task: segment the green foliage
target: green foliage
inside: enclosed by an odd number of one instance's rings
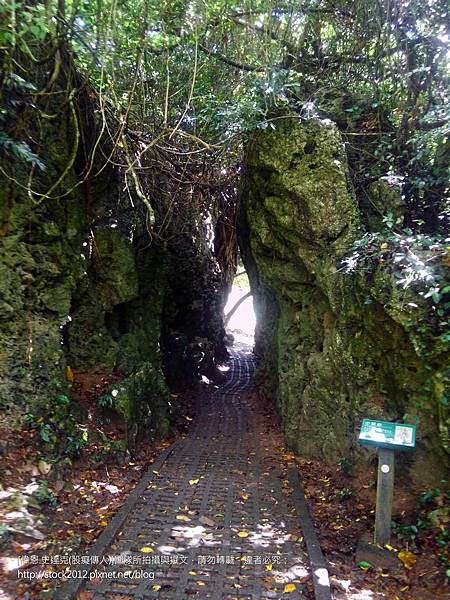
[[[396,536],[401,540],[405,540],[413,544],[419,532],[419,528],[424,529],[426,528],[426,524],[423,520],[418,520],[417,524],[407,525],[403,525],[397,524],[394,520],[393,525],[393,531]]]
[[[56,401],[58,405],[63,406],[67,406],[69,403],[70,405],[70,400],[67,395],[63,394],[61,394],[57,397]]]
[[[352,494],[351,490],[348,488],[343,488],[337,492],[337,497],[341,500],[343,500],[349,498]]]
[[[302,105],[297,98],[301,88],[297,73],[293,71],[284,69],[277,69],[262,75],[254,76],[242,95],[237,99],[230,100],[215,106],[207,106],[200,114],[201,119],[211,124],[218,136],[222,132],[226,132],[227,137],[231,138],[235,135],[248,134],[257,129],[275,128],[270,115],[287,107],[294,108],[301,110]]]
[[[88,442],[88,434],[87,430],[82,431],[81,435],[73,436],[68,436],[68,442],[64,450],[64,452],[67,456],[77,458],[81,455],[82,450],[87,446]]]
[[[114,400],[111,394],[104,394],[98,398],[97,401],[97,406],[100,408],[112,408],[114,404]]]
[[[31,4],[24,1],[17,0],[2,4],[0,7],[0,17],[4,23],[10,25],[0,29],[0,46],[3,49],[14,46],[18,46],[21,51],[32,55],[30,44],[37,41],[42,42],[53,28],[51,22],[46,14],[45,3],[39,2],[35,4]]]
[[[40,427],[39,432],[40,437],[44,442],[49,443],[50,439],[51,429],[49,424],[45,424]]]
[[[9,540],[11,536],[11,534],[9,531],[7,526],[3,524],[0,524],[0,547],[2,544],[6,544]]]
[[[450,490],[444,492],[437,488],[423,492],[419,499],[419,511],[414,522],[407,524],[403,524],[393,521],[393,531],[399,540],[406,541],[414,547],[422,545],[421,532],[427,532],[428,536],[432,531],[432,537],[437,547],[437,554],[446,573],[450,566],[449,544],[450,538],[450,533],[448,525],[449,515],[448,510],[450,499]]]
[[[24,425],[29,428],[30,428],[34,427],[35,419],[34,415],[31,413],[26,413],[24,416]]]
[[[253,1],[250,11],[245,3],[220,0],[192,5],[184,0],[150,4],[144,0],[118,3],[114,0],[55,3],[17,1],[0,6],[1,28],[0,39],[5,77],[0,82],[0,107],[4,132],[0,144],[11,156],[26,163],[30,169],[45,170],[40,154],[40,141],[33,136],[23,140],[12,134],[11,126],[24,105],[34,111],[37,119],[52,118],[46,103],[58,79],[58,40],[64,39],[66,56],[72,57],[96,106],[102,141],[111,143],[118,163],[128,165],[138,197],[150,197],[145,162],[148,150],[138,146],[152,140],[152,152],[172,144],[186,153],[175,152],[176,166],[159,154],[154,163],[178,179],[195,152],[211,165],[217,179],[222,170],[236,173],[243,141],[253,130],[270,127],[287,112],[296,111],[301,118],[330,116],[345,131],[355,185],[362,194],[369,183],[385,175],[403,176],[408,225],[415,229],[445,226],[445,197],[448,190],[448,100],[446,39],[447,12],[444,0],[430,0],[426,6],[415,0],[391,7],[373,2],[344,3],[338,7],[331,0],[298,2],[283,0],[275,6],[266,0]],[[33,67],[42,58],[48,78],[37,80]],[[134,134],[121,140],[124,126]],[[397,224],[386,214],[386,223],[391,229]],[[189,163],[188,170],[195,172],[199,165]]]
[[[419,412],[426,410],[426,406],[435,406],[439,415],[439,429],[443,447],[450,453],[449,429],[450,425],[449,394],[450,384],[450,370],[435,371],[435,365],[440,362],[438,358],[446,355],[450,347],[450,289],[447,264],[449,239],[437,235],[413,234],[411,230],[399,232],[393,227],[379,233],[367,233],[355,242],[351,250],[342,262],[342,270],[347,273],[365,273],[366,277],[370,278],[377,274],[383,273],[383,281],[392,287],[397,310],[402,313],[402,319],[406,329],[413,337],[415,347],[422,361],[422,369],[430,373],[423,383],[423,401],[416,404]],[[370,304],[376,297],[364,299],[364,304]],[[392,292],[386,297],[392,301]]]
[[[440,489],[435,488],[437,489],[427,490],[428,491],[422,493],[419,499],[420,504],[424,505],[428,504],[441,495],[441,493]]]
[[[404,219],[398,218],[396,220],[392,212],[393,211],[387,211],[387,213],[383,216],[382,220],[385,226],[388,230],[392,230],[397,226],[401,225]]]
[[[94,467],[96,466],[104,460],[104,456],[103,456],[100,454],[95,454],[91,456],[90,459],[91,462]]]
[[[44,480],[40,480],[38,489],[35,494],[37,501],[41,504],[47,504],[50,508],[55,509],[58,503],[58,500],[54,493],[50,490],[49,486],[48,481]]]
[[[0,125],[1,129],[6,129],[10,121],[14,122],[17,116],[17,111],[21,105],[21,100],[28,95],[37,91],[36,86],[32,83],[16,73],[6,73],[2,85],[3,91],[0,87],[0,100],[2,90],[5,96],[4,102],[0,104]],[[24,162],[43,171],[47,170],[45,164],[41,161],[36,153],[31,150],[30,146],[26,141],[14,139],[4,131],[0,131],[0,151],[5,153],[10,159]]]
[[[46,167],[36,154],[33,153],[26,142],[18,142],[10,138],[2,132],[0,132],[0,148],[11,156],[11,157],[19,159],[39,168],[40,170],[45,171]]]
[[[356,241],[348,254],[342,261],[342,269],[347,273],[357,270],[364,270],[369,273],[380,267],[390,270],[394,276],[397,286],[403,290],[412,290],[424,299],[434,305],[433,313],[444,319],[440,325],[443,329],[449,325],[445,317],[450,306],[450,286],[446,284],[447,280],[446,269],[441,266],[447,253],[447,246],[450,240],[443,239],[439,236],[434,236],[422,234],[413,234],[410,230],[400,233],[395,231],[391,213],[385,216],[384,220],[388,229],[381,233],[366,233],[363,237]],[[410,304],[408,308],[417,308],[417,305]]]
[[[60,451],[70,457],[76,458],[80,456],[82,450],[88,443],[88,432],[82,426],[78,425],[71,411],[71,402],[67,395],[63,394],[59,394],[56,398],[53,405],[53,411],[44,418],[44,416],[37,416],[32,413],[26,413],[23,419],[25,427],[36,430],[39,438],[46,452],[53,451]]]
[[[24,416],[24,424],[26,428],[34,429],[38,432],[39,438],[44,444],[54,443],[55,436],[51,426],[49,423],[45,423],[43,417],[37,417],[31,413],[26,413]]]
[[[338,465],[340,470],[346,475],[350,475],[352,469],[352,465],[350,460],[347,457],[343,457],[338,460]]]

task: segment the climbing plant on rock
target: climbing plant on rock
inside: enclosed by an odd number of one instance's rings
[[[391,2],[308,0],[304,2],[255,0],[205,2],[133,0],[19,2],[1,4],[0,159],[3,248],[18,260],[4,267],[8,290],[6,314],[12,315],[19,305],[31,315],[36,305],[53,314],[56,333],[46,345],[49,360],[61,354],[59,326],[70,343],[69,312],[82,297],[93,307],[96,296],[82,285],[100,275],[96,228],[116,229],[141,253],[156,246],[164,255],[166,272],[177,272],[177,257],[182,255],[184,274],[191,270],[201,282],[202,300],[178,278],[174,278],[163,309],[162,345],[167,355],[183,357],[185,344],[193,351],[192,373],[212,362],[221,347],[221,321],[210,315],[221,305],[236,265],[236,212],[238,180],[243,171],[244,148],[255,132],[271,132],[294,115],[298,122],[328,119],[335,122],[344,142],[349,168],[346,176],[354,190],[361,228],[354,242],[386,228],[394,235],[429,235],[442,245],[448,214],[448,6],[444,0]],[[129,293],[113,306],[105,304],[97,315],[107,365],[118,364],[116,337],[130,335],[129,310],[117,307],[134,300]],[[53,285],[36,293],[34,282],[41,264],[48,238],[59,242],[54,255],[65,258],[57,268],[48,265]],[[446,296],[445,275],[422,292],[431,299]],[[435,305],[441,343],[447,323],[444,304]],[[198,337],[180,316],[185,305],[189,311],[189,322],[202,329]],[[21,335],[21,354],[31,360],[29,336]],[[20,229],[20,247],[12,249]],[[202,325],[206,312],[212,327]],[[29,266],[17,268],[25,256]],[[141,290],[135,280],[134,292],[140,296]],[[71,356],[79,358],[74,343]],[[379,260],[396,260],[392,254]]]
[[[289,106],[305,117],[317,114],[331,116],[345,133],[354,178],[363,192],[377,177],[391,174],[405,178],[406,223],[414,228],[440,225],[448,154],[448,106],[446,2],[435,0],[424,5],[416,0],[398,3],[308,1],[301,4],[286,0],[274,4],[266,0],[247,2],[167,2],[159,4],[147,0],[90,2],[67,2],[5,3],[1,9],[4,23],[0,39],[4,51],[2,89],[5,132],[0,141],[6,152],[29,163],[29,170],[42,167],[38,139],[14,135],[8,124],[20,105],[47,98],[69,53],[83,78],[73,88],[87,87],[96,109],[96,140],[88,153],[99,156],[100,140],[107,140],[110,148],[101,159],[121,166],[126,187],[141,200],[154,220],[155,191],[172,195],[190,187],[196,200],[229,184],[239,161],[241,136],[255,128],[272,127],[273,110]],[[43,60],[49,76],[43,88],[34,90],[33,66]],[[74,105],[74,89],[67,91],[68,106]],[[42,119],[52,117],[42,109],[35,109]]]

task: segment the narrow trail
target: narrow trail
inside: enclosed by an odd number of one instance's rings
[[[250,348],[242,345],[232,350],[229,378],[221,388],[197,405],[197,413],[188,436],[178,443],[159,468],[153,467],[153,476],[138,498],[125,521],[106,548],[104,555],[120,557],[115,565],[95,565],[97,571],[115,573],[114,579],[99,575],[91,581],[85,579],[81,590],[75,591],[71,581],[56,593],[55,598],[81,598],[85,600],[172,599],[251,600],[275,598],[305,599],[302,581],[306,579],[309,571],[308,558],[302,544],[299,518],[295,511],[290,490],[282,470],[283,459],[280,438],[272,435],[272,428],[251,390],[255,362]],[[130,571],[141,572],[141,579],[131,578]],[[142,576],[143,571],[154,574],[154,580]]]

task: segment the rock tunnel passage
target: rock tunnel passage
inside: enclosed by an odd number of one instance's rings
[[[226,383],[213,394],[198,403],[196,416],[188,436],[177,445],[139,498],[122,527],[104,554],[138,559],[140,564],[103,565],[97,568],[108,572],[145,571],[154,573],[154,579],[116,579],[96,578],[71,597],[86,600],[117,600],[161,598],[181,600],[196,597],[204,599],[248,600],[279,598],[286,592],[290,599],[304,598],[304,583],[308,576],[308,558],[302,546],[300,526],[282,470],[282,450],[279,437],[264,415],[260,405],[252,398],[251,391],[255,360],[250,347],[242,344],[231,350],[230,372]],[[62,587],[55,598],[68,598]]]

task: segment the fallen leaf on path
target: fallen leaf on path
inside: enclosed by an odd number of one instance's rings
[[[38,468],[39,472],[43,475],[47,475],[50,471],[52,467],[52,465],[43,460],[40,460],[38,463]]]
[[[417,560],[416,556],[412,553],[411,552],[406,550],[403,550],[397,554],[399,559],[407,570],[411,570],[414,566]]]
[[[195,485],[199,483],[199,479],[191,479],[193,480],[189,480],[189,484],[192,486],[193,485]]]
[[[247,531],[241,531],[237,533],[238,537],[243,538],[247,538],[249,534]]]
[[[395,548],[388,544],[386,544],[385,547],[387,550],[397,552],[397,550]]]
[[[273,589],[275,582],[273,577],[269,577],[267,576],[261,578],[263,584],[268,590]]]
[[[140,547],[140,551],[144,553],[150,553],[154,552],[154,549],[150,547],[146,546],[145,546],[141,548]]]
[[[284,588],[283,593],[290,593],[296,590],[296,586],[297,585],[289,583],[291,584],[286,584]]]
[[[73,383],[74,381],[74,373],[71,367],[67,365],[66,370],[66,379],[69,383]]]

